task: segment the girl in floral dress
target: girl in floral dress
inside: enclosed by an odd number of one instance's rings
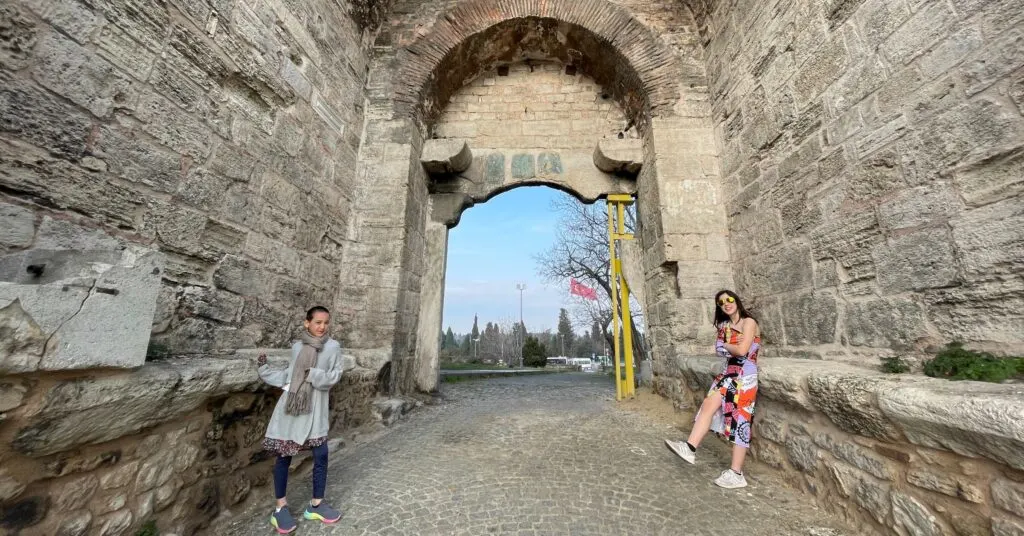
[[[742,488],[748,484],[741,470],[750,442],[754,408],[757,394],[757,356],[761,346],[759,326],[754,318],[747,312],[738,296],[731,291],[723,290],[715,295],[716,306],[714,322],[718,330],[715,349],[717,354],[725,360],[725,370],[716,377],[695,418],[695,424],[686,442],[666,440],[666,444],[673,452],[691,464],[695,464],[695,451],[709,429],[734,444],[730,469],[726,470],[715,480],[715,484],[725,488]]]

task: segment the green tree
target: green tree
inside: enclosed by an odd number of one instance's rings
[[[542,367],[546,365],[546,360],[548,352],[544,345],[540,343],[536,337],[532,336],[527,336],[523,346],[523,363],[525,366]]]
[[[457,344],[455,336],[450,326],[449,327],[444,335],[442,348],[448,349],[452,349],[457,348],[458,344]]]
[[[575,341],[575,336],[569,316],[568,312],[565,308],[561,308],[559,313],[558,330],[559,346],[557,350],[563,353],[568,349],[569,352],[572,352]]]

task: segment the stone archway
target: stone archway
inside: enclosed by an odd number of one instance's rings
[[[605,0],[509,0],[501,2],[471,0],[457,4],[432,28],[431,32],[406,48],[400,56],[402,64],[394,97],[396,114],[411,114],[422,125],[430,124],[453,93],[491,64],[520,60],[539,53],[578,67],[611,92],[631,118],[640,120],[643,113],[660,114],[679,100],[679,85],[685,80],[671,52],[656,40],[650,29],[639,22],[625,9]],[[542,31],[529,32],[530,25]]]
[[[648,304],[652,341],[671,353],[677,341],[690,341],[698,338],[701,310],[693,300],[730,281],[727,250],[709,253],[703,246],[695,253],[689,245],[707,235],[726,236],[725,214],[717,193],[717,156],[707,110],[679,105],[707,89],[701,72],[682,69],[678,58],[626,9],[606,0],[485,2],[476,0],[462,2],[437,17],[434,26],[419,28],[419,38],[376,60],[380,82],[369,87],[371,98],[358,173],[379,178],[369,182],[359,204],[366,219],[357,213],[355,259],[401,257],[397,267],[383,271],[371,265],[356,267],[379,291],[369,293],[384,302],[362,306],[372,314],[354,317],[360,333],[378,333],[366,351],[377,359],[393,360],[393,388],[429,390],[436,386],[436,362],[424,348],[435,344],[439,328],[446,228],[432,213],[445,202],[455,215],[469,202],[487,198],[488,192],[441,196],[421,160],[430,149],[433,124],[453,94],[484,71],[520,61],[554,61],[592,77],[623,110],[626,129],[635,128],[642,167],[636,179],[644,252],[644,283],[648,296],[660,296],[657,302]],[[543,150],[514,152],[522,147],[491,147],[486,154],[504,151],[509,159],[520,157],[534,165],[548,157]],[[522,172],[518,180],[552,180]],[[608,188],[582,197],[597,198],[615,190]],[[677,268],[683,260],[690,266],[681,276]],[[373,240],[361,241],[361,233],[372,233]],[[478,168],[486,170],[486,161],[474,161]],[[514,175],[509,161],[501,165]],[[503,181],[491,189],[509,188]]]

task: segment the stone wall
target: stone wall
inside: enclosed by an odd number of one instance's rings
[[[630,126],[618,106],[601,87],[574,67],[552,62],[519,62],[489,71],[455,93],[433,126],[432,135],[438,138],[456,138],[467,141],[473,149],[506,148],[556,150],[561,149],[581,149],[591,154],[600,138],[623,136],[637,137],[635,129]]]
[[[1019,384],[997,385],[974,382],[952,382],[920,376],[884,374],[837,362],[824,368],[807,359],[774,358],[763,361],[758,380],[758,395],[751,454],[765,464],[782,472],[790,483],[810,495],[821,507],[850,521],[868,534],[961,535],[1016,535],[1024,533],[1024,412],[1019,403],[1024,392]],[[686,408],[696,408],[721,365],[717,358],[678,358],[656,376],[655,390]],[[756,480],[759,469],[746,471]]]
[[[879,534],[1024,534],[1020,419],[1001,412],[1018,406],[1023,394],[1017,384],[995,385],[876,373],[879,356],[897,354],[915,361],[954,339],[1001,354],[1018,354],[1024,290],[1018,267],[1024,261],[1020,183],[1024,126],[1019,88],[1024,70],[1024,11],[1013,1],[941,1],[719,2],[696,0],[689,3],[700,29],[722,179],[720,191],[728,203],[728,243],[736,288],[760,320],[765,337],[752,456],[777,469],[827,508]],[[682,408],[695,408],[720,365],[715,358],[688,358],[679,353],[655,355],[655,388]]]
[[[165,532],[192,534],[220,510],[243,499],[270,474],[258,445],[277,394],[257,386],[252,353],[231,355],[238,349],[285,346],[299,326],[302,312],[316,303],[330,307],[351,370],[360,337],[350,332],[356,306],[337,290],[350,277],[341,264],[351,241],[352,207],[357,195],[355,165],[362,134],[368,49],[388,3],[317,1],[14,0],[0,6],[0,339],[0,532],[15,534],[130,534],[152,520]],[[333,398],[334,434],[371,421],[378,369],[357,368],[347,373]]]
[[[955,339],[1000,353],[1015,353],[1024,324],[1024,281],[1019,277],[1024,251],[1021,175],[1024,150],[1024,100],[1020,97],[1024,70],[1024,12],[1014,0],[868,1],[761,2],[739,9],[739,2],[713,2],[708,10],[698,7],[715,120],[729,210],[730,239],[737,289],[759,312],[771,355],[802,356],[877,365],[877,355],[897,353],[913,358]]]
[[[0,244],[5,252],[34,249],[28,224],[48,216],[101,228],[126,243],[142,243],[162,252],[166,259],[150,351],[155,356],[227,352],[237,348],[284,345],[304,312],[313,302],[333,306],[355,186],[352,171],[361,134],[364,75],[367,63],[363,31],[332,2],[220,2],[214,3],[111,0],[89,4],[77,1],[41,2],[27,0],[4,4],[0,177],[5,205],[3,225],[25,230]],[[36,241],[54,240],[48,226],[41,226]]]
[[[260,384],[251,353],[235,358],[171,359],[149,364],[130,374],[98,370],[84,376],[28,375],[0,377],[0,440],[5,447],[0,453],[0,526],[6,534],[113,535],[133,534],[149,522],[167,534],[196,534],[221,512],[246,499],[270,500],[270,460],[261,445],[267,422],[281,391]],[[353,368],[350,358],[347,371],[332,392],[332,448],[339,448],[350,430],[381,421],[372,404],[377,391],[375,371]],[[286,366],[286,352],[279,352],[270,359],[275,366]]]

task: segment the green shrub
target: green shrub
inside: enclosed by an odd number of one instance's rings
[[[904,373],[910,370],[910,365],[900,356],[892,356],[888,357],[883,357],[880,359],[881,363],[881,371],[888,373]]]
[[[136,536],[159,536],[159,530],[157,527],[155,520],[150,520],[142,526],[136,534]]]
[[[961,343],[951,343],[932,359],[926,362],[924,366],[924,373],[929,376],[954,380],[972,380],[998,383],[1019,376],[1024,376],[1024,357],[1009,357],[1001,358],[985,352],[976,352],[964,349]]]

